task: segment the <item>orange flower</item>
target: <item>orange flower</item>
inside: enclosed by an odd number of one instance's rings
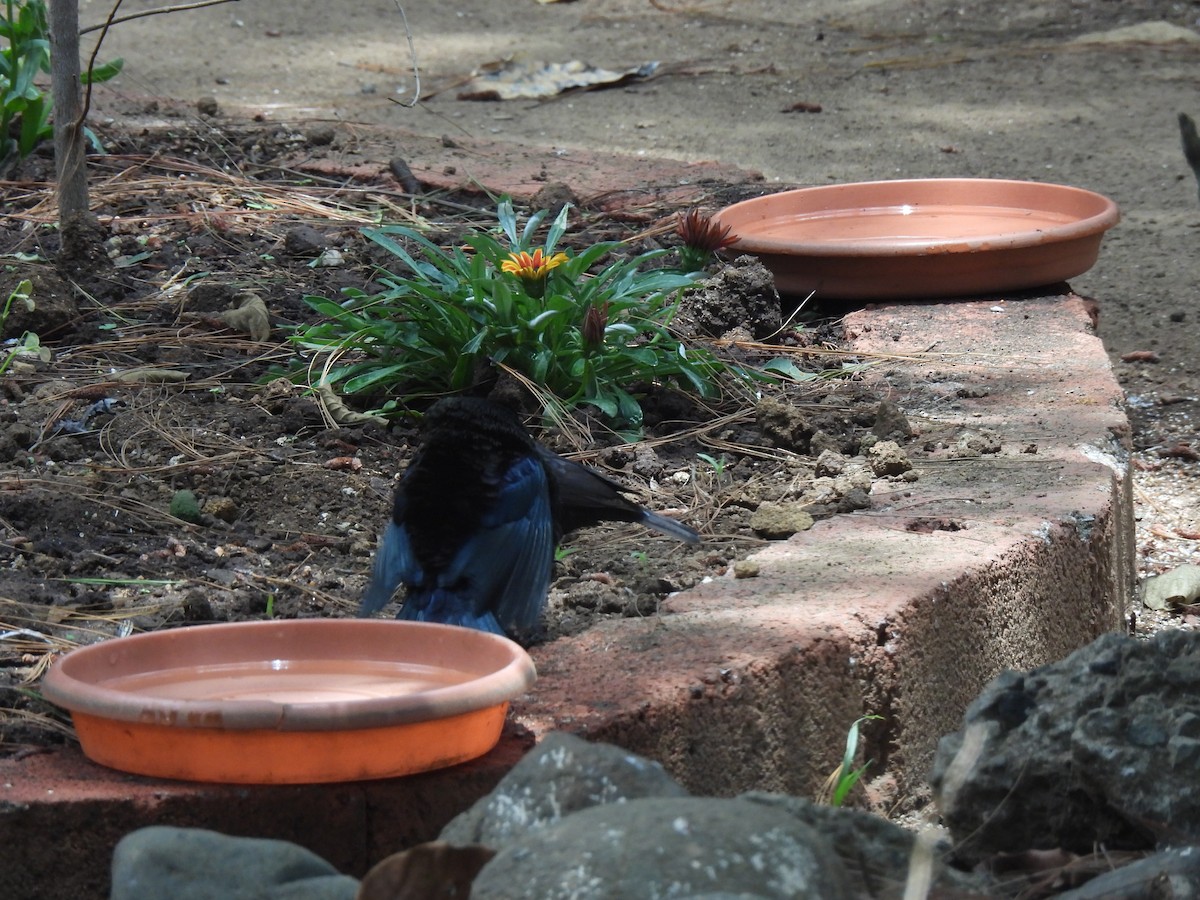
[[[501,271],[515,275],[526,281],[539,281],[544,280],[549,271],[557,267],[568,259],[567,255],[561,251],[545,258],[542,249],[538,248],[531,254],[525,251],[510,253],[509,258],[501,263]]]

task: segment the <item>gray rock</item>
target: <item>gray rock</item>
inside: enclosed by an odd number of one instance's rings
[[[338,873],[329,863],[302,847],[285,841],[227,836],[206,830],[153,825],[133,832],[121,839],[113,854],[111,900],[145,900],[149,898],[169,898],[173,900],[354,900],[359,886],[358,880]]]
[[[848,460],[843,454],[832,449],[827,449],[819,454],[815,464],[815,475],[820,476],[837,476],[843,474],[848,464]]]
[[[290,256],[304,258],[315,258],[330,245],[329,235],[311,226],[305,225],[298,225],[289,229],[284,235],[284,248]]]
[[[764,792],[748,792],[740,798],[787,812],[822,835],[836,851],[843,865],[852,896],[876,898],[901,898],[917,840],[917,834],[870,813],[818,804],[800,797]],[[959,870],[946,865],[950,850],[949,836],[937,835],[930,843],[929,862],[933,871],[931,896],[990,896],[995,882],[985,873]]]
[[[1111,900],[1116,897],[1125,900],[1197,900],[1200,896],[1200,848],[1184,847],[1159,853],[1094,878],[1081,887],[1056,895],[1056,900]]]
[[[686,796],[687,792],[667,774],[660,764],[611,745],[590,743],[567,733],[554,732],[548,735],[503,778],[492,792],[447,824],[438,839],[456,845],[479,844],[499,849],[517,838],[556,822],[574,812],[598,805],[619,803],[636,798]]]
[[[903,411],[893,402],[885,398],[879,404],[871,430],[873,434],[882,440],[903,440],[912,436],[913,430]]]
[[[992,853],[1055,847],[1086,854],[1099,844],[1111,849],[1153,848],[1157,836],[1179,841],[1200,838],[1200,662],[1200,632],[1165,631],[1146,642],[1118,634],[1108,634],[1064,660],[1023,674],[1008,671],[991,683],[966,711],[963,730],[941,739],[931,780],[943,819],[956,841],[956,853],[965,860],[976,860]]]
[[[472,900],[512,900],[523,898],[587,900],[641,898],[688,898],[701,895],[837,899],[850,897],[840,863],[825,838],[787,812],[747,800],[685,797],[638,799],[586,809],[509,844],[481,870],[472,887]]]

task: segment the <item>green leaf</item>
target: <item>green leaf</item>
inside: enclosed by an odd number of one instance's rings
[[[812,372],[804,372],[797,368],[793,362],[785,358],[775,358],[763,364],[760,368],[765,371],[779,374],[796,381],[813,381],[816,377]]]
[[[93,67],[90,72],[82,72],[81,79],[82,84],[96,84],[108,81],[117,76],[123,69],[124,61],[121,57],[109,62]]]
[[[48,112],[44,99],[40,97],[28,104],[26,110],[21,117],[20,135],[18,141],[19,151],[22,157],[29,155],[42,140],[52,137],[52,127],[48,120]]]
[[[371,369],[362,374],[346,379],[342,389],[347,394],[353,394],[373,388],[381,384],[398,379],[408,367],[408,363],[400,363]]]

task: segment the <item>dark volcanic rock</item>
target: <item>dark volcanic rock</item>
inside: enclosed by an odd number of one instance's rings
[[[1057,847],[1086,854],[1099,844],[1111,849],[1149,849],[1162,839],[1193,840],[1200,836],[1200,654],[1200,632],[1166,631],[1147,641],[1110,633],[1062,661],[1023,673],[1005,672],[968,708],[963,729],[941,740],[931,779],[945,823],[956,839],[956,851],[962,859],[976,860],[993,853]]]

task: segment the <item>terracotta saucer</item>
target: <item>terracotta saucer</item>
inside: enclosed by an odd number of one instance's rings
[[[1056,284],[1086,272],[1096,261],[1103,234],[1117,223],[1120,214],[1114,202],[1099,194],[1069,186],[1020,181],[984,179],[924,179],[843,184],[781,192],[737,203],[717,213],[714,219],[740,237],[731,249],[756,255],[773,272],[778,292],[797,297],[815,293],[817,299],[922,299],[987,294]]]
[[[455,626],[373,619],[308,619],[234,623],[184,628],[110,640],[74,650],[57,661],[41,682],[45,698],[71,711],[83,752],[94,761],[124,771],[167,778],[234,783],[310,783],[394,777],[456,764],[487,753],[498,742],[510,699],[524,692],[536,678],[533,663],[521,646],[501,637]]]

